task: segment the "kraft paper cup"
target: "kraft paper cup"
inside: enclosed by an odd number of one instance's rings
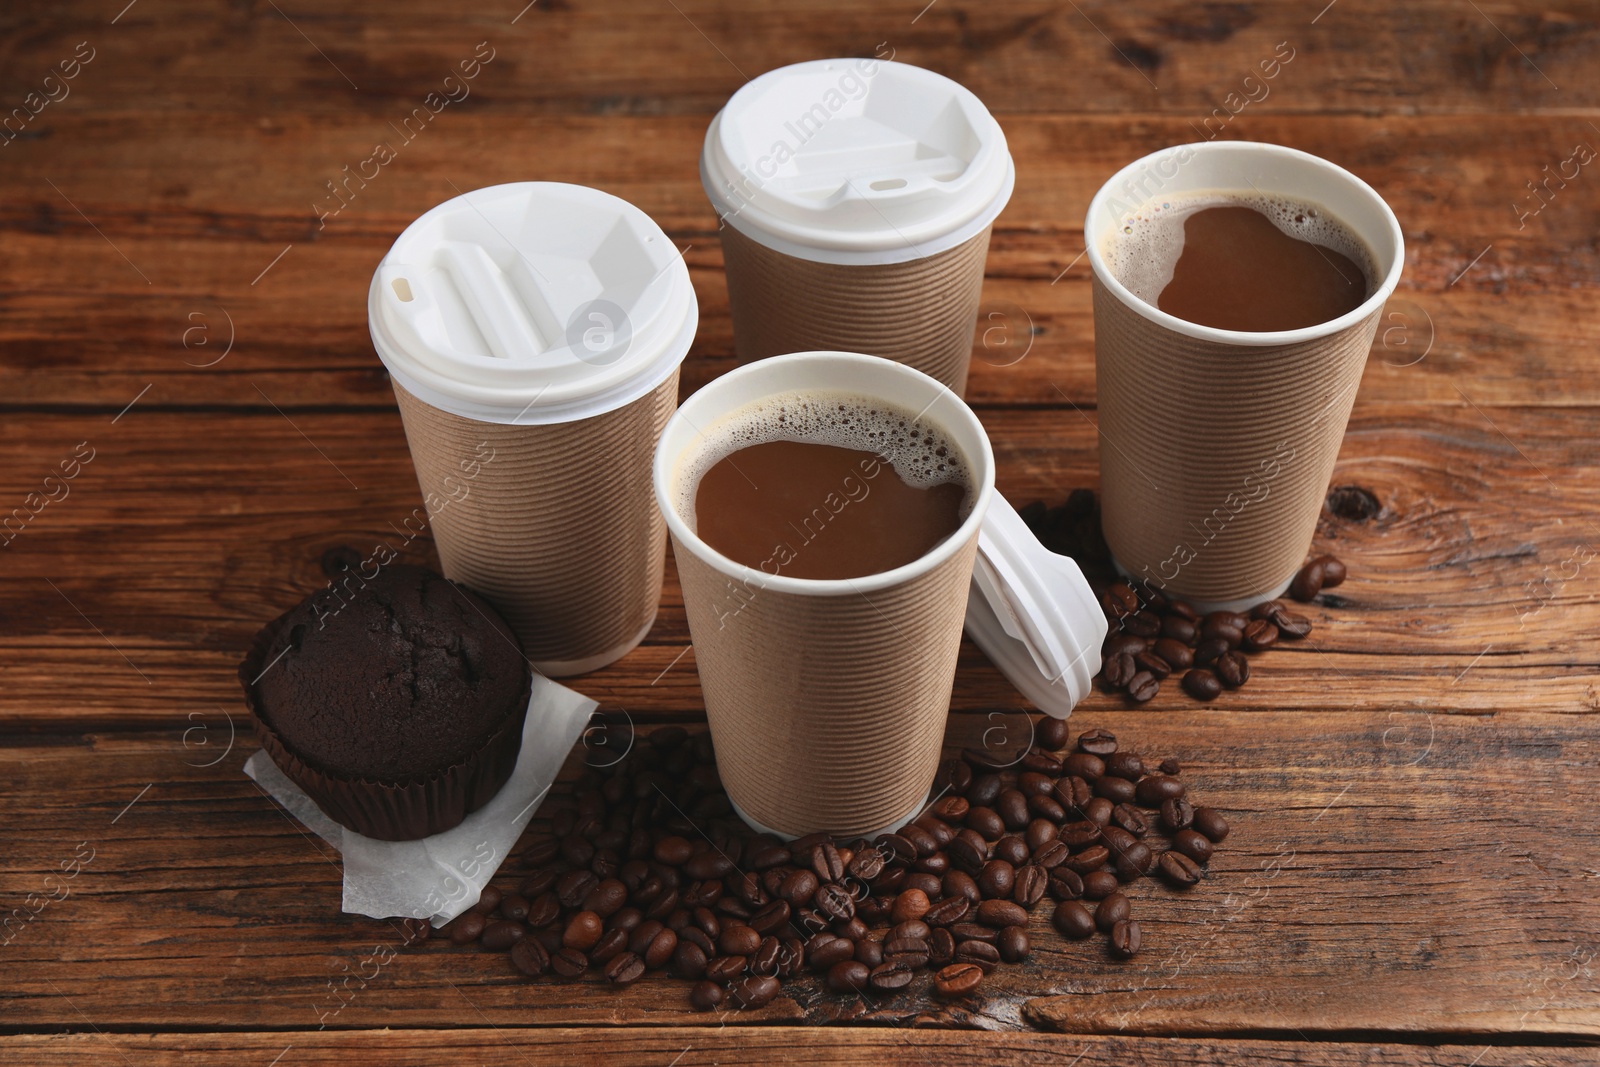
[[[634,206],[598,190],[555,183],[517,183],[474,191],[435,207],[408,227],[376,270],[369,294],[369,321],[375,346],[390,374],[444,574],[486,596],[511,623],[536,669],[555,677],[592,672],[638,646],[654,621],[662,584],[666,527],[654,503],[650,471],[656,441],[676,405],[679,370],[697,325],[697,306],[682,257],[658,226]]]
[[[829,59],[798,64],[765,73],[740,89],[711,123],[701,157],[702,183],[720,219],[736,351],[743,362],[804,350],[844,348],[907,363],[962,393],[965,389],[991,226],[1013,191],[1014,171],[1004,134],[978,98],[954,81],[915,66],[873,59]]]
[[[756,828],[792,837],[823,830],[846,838],[895,829],[920,812],[939,761],[980,529],[995,493],[993,453],[978,418],[947,387],[920,372],[867,355],[835,351],[780,356],[736,369],[696,392],[669,423],[654,459],[655,492],[670,532],[722,781],[738,812]],[[973,506],[957,532],[923,557],[894,570],[854,579],[818,580],[775,575],[735,563],[706,544],[694,532],[692,515],[679,514],[680,476],[707,447],[719,421],[754,403],[778,395],[812,391],[870,397],[916,414],[943,431],[964,457],[973,481]]]
[[[1108,181],[1091,201],[1085,224],[1086,244],[1092,266],[1103,529],[1116,562],[1127,574],[1205,610],[1238,610],[1282,594],[1305,559],[1383,305],[1399,281],[1404,261],[1403,235],[1392,211],[1371,187],[1340,167],[1303,152],[1273,145],[1244,142],[1207,142],[1166,149],[1133,163]],[[1128,218],[1152,200],[1221,191],[1274,195],[1319,204],[1355,232],[1374,254],[1375,290],[1358,308],[1329,322],[1299,330],[1255,333],[1203,327],[1177,318],[1138,298],[1109,272],[1104,251]]]

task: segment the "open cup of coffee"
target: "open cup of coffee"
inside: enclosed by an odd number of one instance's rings
[[[991,225],[1011,196],[1015,172],[1001,127],[974,94],[949,78],[908,64],[866,58],[818,60],[775,69],[752,80],[734,94],[709,126],[701,158],[702,184],[719,216],[736,350],[742,362],[803,350],[846,348],[908,363],[962,393],[966,383]]]
[[[920,812],[939,761],[962,627],[1039,707],[1062,718],[1090,689],[1106,630],[1105,617],[1073,560],[1045,551],[994,487],[994,454],[977,416],[947,386],[909,367],[859,353],[810,352],[778,356],[736,369],[698,390],[669,422],[655,455],[655,491],[670,531],[720,772],[732,803],[752,827],[788,837],[823,831],[850,837],[894,830]]]
[[[1403,235],[1392,211],[1369,185],[1332,163],[1290,148],[1247,142],[1209,142],[1177,146],[1140,159],[1111,178],[1091,200],[1085,224],[1086,247],[1092,264],[1103,527],[1113,557],[1128,575],[1206,610],[1238,610],[1282,594],[1305,559],[1383,305],[1399,281],[1404,262]]]
[[[658,226],[637,207],[599,190],[565,184],[528,182],[482,188],[440,204],[408,226],[377,268],[369,292],[369,320],[374,346],[389,371],[444,573],[484,595],[503,613],[538,670],[557,677],[595,670],[621,657],[641,642],[656,616],[664,571],[665,528],[652,494],[650,472],[655,443],[676,405],[679,371],[697,326],[697,305],[683,258]]]

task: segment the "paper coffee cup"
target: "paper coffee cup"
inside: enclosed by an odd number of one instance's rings
[[[1305,559],[1383,305],[1399,281],[1404,261],[1403,236],[1393,212],[1370,186],[1340,167],[1295,149],[1247,142],[1209,142],[1173,147],[1138,160],[1109,180],[1091,201],[1085,224],[1086,246],[1092,264],[1103,530],[1116,562],[1128,574],[1206,610],[1237,610],[1282,594]],[[1176,197],[1236,191],[1244,196],[1275,195],[1319,205],[1345,224],[1372,251],[1374,291],[1359,307],[1329,322],[1293,331],[1247,332],[1211,328],[1181,320],[1140,299],[1111,274],[1105,252],[1117,232],[1146,204]]]
[[[656,441],[676,405],[678,372],[697,326],[697,305],[682,257],[656,224],[635,206],[599,190],[554,183],[516,183],[477,190],[438,205],[408,226],[378,267],[368,295],[372,339],[391,376],[444,574],[487,596],[512,624],[536,668],[562,677],[600,668],[638,646],[655,618],[664,570],[665,528],[652,496],[650,470]]]
[[[997,663],[1055,714],[1063,716],[1089,690],[1107,625],[1076,565],[1043,550],[995,490],[993,452],[977,416],[946,386],[911,368],[857,353],[813,352],[781,356],[735,369],[691,396],[665,430],[654,463],[655,490],[670,531],[721,778],[736,809],[752,826],[790,837],[823,830],[848,838],[895,829],[921,811],[941,754],[957,655],[971,589],[986,604],[977,622],[985,647],[997,649]],[[971,508],[958,530],[926,555],[894,570],[851,579],[803,579],[741,565],[713,549],[695,534],[690,478],[719,444],[718,425],[764,400],[795,394],[855,395],[914,413],[942,433],[964,459],[971,486]],[[984,548],[983,582],[973,581],[981,544]]]
[[[954,81],[915,66],[876,59],[829,59],[787,66],[757,77],[738,91],[710,124],[701,158],[702,183],[721,221],[736,351],[744,362],[797,351],[842,348],[892,359],[921,369],[960,393],[965,389],[990,228],[1012,193],[1014,169],[1002,130],[978,98]]]

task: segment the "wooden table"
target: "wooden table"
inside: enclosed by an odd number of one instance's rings
[[[87,0],[0,14],[0,99],[10,140],[0,141],[0,404],[0,514],[10,514],[0,558],[0,905],[14,917],[0,954],[0,1063],[564,1063],[592,1058],[681,1066],[781,1058],[842,1062],[1583,1063],[1600,1035],[1600,686],[1597,682],[1600,570],[1600,176],[1582,158],[1600,144],[1600,8],[1477,0],[1194,3],[911,3],[516,0],[466,5]],[[1033,958],[995,974],[975,1004],[936,1012],[922,991],[865,1004],[798,983],[756,1016],[696,1016],[680,983],[655,977],[626,990],[518,980],[501,957],[426,943],[347,984],[396,929],[339,913],[338,857],[291,821],[240,772],[251,741],[233,669],[255,628],[320,583],[325,550],[372,545],[421,504],[392,395],[367,335],[363,301],[372,268],[403,225],[431,205],[477,185],[536,178],[593,184],[634,201],[684,249],[703,312],[684,392],[729,368],[732,348],[716,223],[697,182],[697,152],[709,117],[748,76],[800,59],[877,52],[937,69],[972,87],[1000,116],[1018,163],[1016,195],[995,229],[971,396],[996,442],[1002,490],[1019,502],[1098,484],[1089,289],[1080,220],[1092,191],[1120,165],[1159,146],[1212,135],[1286,143],[1342,162],[1382,191],[1402,219],[1410,256],[1367,369],[1317,541],[1349,561],[1350,581],[1313,608],[1313,638],[1263,656],[1248,687],[1204,707],[1169,689],[1139,710],[1099,693],[1077,708],[1075,725],[1109,727],[1141,751],[1180,757],[1194,789],[1231,814],[1235,832],[1197,892],[1138,889],[1148,948],[1131,964],[1108,960],[1100,941],[1064,944],[1037,915]],[[643,648],[576,686],[646,728],[704,720],[676,578],[669,573],[660,620]],[[950,732],[957,746],[1026,706],[978,652],[963,649]],[[404,139],[398,130],[460,61],[491,51],[469,90]],[[345,183],[382,141],[397,152],[370,180]],[[1294,56],[1268,81],[1256,69],[1285,43]],[[425,537],[408,557],[436,559]]]

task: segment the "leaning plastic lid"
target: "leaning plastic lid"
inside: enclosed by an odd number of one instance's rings
[[[1088,694],[1101,665],[1101,648],[1109,628],[1106,619],[1075,561],[1044,548],[1010,504],[996,492],[982,525],[965,621],[966,632],[1026,698],[1044,712],[1065,719],[1074,705]]]
[[[924,257],[960,244],[988,226],[1008,202],[1014,182],[1013,164],[1000,126],[973,92],[947,78],[916,66],[874,59],[830,59],[782,67],[754,79],[735,93],[709,127],[701,159],[702,183],[720,217],[753,240],[798,258],[831,263],[894,263]]]
[[[428,404],[464,417],[505,424],[550,424],[602,414],[644,396],[666,379],[685,357],[697,325],[697,304],[682,255],[653,220],[630,203],[595,189],[559,183],[526,182],[481,188],[437,205],[408,226],[378,266],[369,291],[369,325],[376,350],[395,380]]]

